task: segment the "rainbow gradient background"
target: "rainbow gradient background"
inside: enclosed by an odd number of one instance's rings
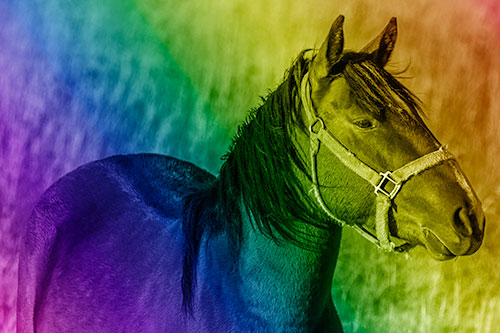
[[[398,70],[409,66],[404,83],[424,101],[429,127],[458,158],[482,201],[487,219],[485,240],[480,250],[474,255],[447,262],[435,262],[421,249],[413,250],[410,261],[399,255],[382,253],[351,230],[345,230],[332,293],[346,332],[497,332],[500,328],[500,253],[498,220],[500,216],[500,3],[495,0],[388,1],[260,0],[181,1],[177,0],[93,0],[83,1],[1,0],[0,9],[0,332],[14,332],[17,283],[17,258],[19,245],[30,210],[42,192],[58,178],[81,164],[115,154],[157,152],[188,160],[216,174],[237,127],[251,107],[258,105],[260,96],[275,88],[293,59],[302,48],[319,47],[336,15],[345,14],[346,47],[357,50],[379,33],[393,15],[398,18],[399,38],[389,69]]]

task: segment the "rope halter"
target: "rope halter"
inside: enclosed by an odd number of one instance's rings
[[[382,250],[402,252],[413,246],[407,244],[396,246],[391,239],[389,228],[389,211],[394,199],[401,189],[402,185],[411,177],[431,168],[439,165],[448,160],[456,161],[454,156],[442,146],[437,150],[422,156],[410,162],[394,171],[378,172],[363,162],[344,146],[326,130],[323,120],[315,114],[311,99],[311,88],[309,80],[309,73],[306,73],[301,82],[301,101],[308,119],[310,140],[310,152],[312,187],[315,198],[322,209],[332,220],[341,226],[348,224],[335,216],[325,203],[321,195],[317,172],[317,155],[320,148],[320,144],[324,144],[342,163],[373,186],[376,197],[376,226],[375,235],[359,225],[349,225],[363,236]],[[465,190],[474,204],[477,200],[468,182],[456,163],[454,170],[460,184]]]

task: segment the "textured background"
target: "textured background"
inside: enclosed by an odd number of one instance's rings
[[[0,0],[0,332],[14,330],[17,281],[17,251],[27,216],[38,196],[56,179],[83,163],[118,153],[158,152],[189,160],[215,173],[235,131],[249,109],[259,103],[258,96],[277,86],[292,60],[301,49],[320,45],[337,14],[346,15],[345,30],[347,48],[358,49],[380,32],[391,16],[398,16],[399,38],[389,69],[397,70],[409,67],[404,81],[425,103],[429,127],[457,156],[483,202],[487,218],[486,236],[482,248],[473,256],[442,263],[430,260],[423,250],[414,250],[409,261],[398,255],[381,253],[350,230],[345,231],[332,293],[346,331],[361,332],[494,332],[500,325],[500,297],[498,228],[500,188],[500,111],[498,105],[500,81],[500,7],[496,0],[388,1],[365,1],[235,0],[229,1],[121,0],[58,1],[54,0]]]

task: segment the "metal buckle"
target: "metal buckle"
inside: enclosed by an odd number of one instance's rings
[[[391,177],[392,173],[388,171],[384,173],[379,173],[382,177],[380,181],[374,190],[377,195],[380,193],[384,194],[392,200],[396,195],[401,187],[401,184],[397,182]],[[390,192],[385,189],[385,186],[389,183],[393,183],[394,187]]]

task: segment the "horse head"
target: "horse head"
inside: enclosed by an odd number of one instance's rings
[[[404,250],[417,245],[425,246],[432,258],[443,260],[474,253],[480,246],[483,238],[485,220],[480,202],[460,168],[455,158],[441,145],[422,120],[419,100],[413,94],[384,69],[394,48],[397,34],[396,18],[392,18],[382,33],[359,52],[344,51],[343,16],[335,20],[327,37],[311,61],[308,72],[303,79],[301,97],[310,137],[311,172],[316,199],[328,216],[340,223],[345,221],[383,248]]]

